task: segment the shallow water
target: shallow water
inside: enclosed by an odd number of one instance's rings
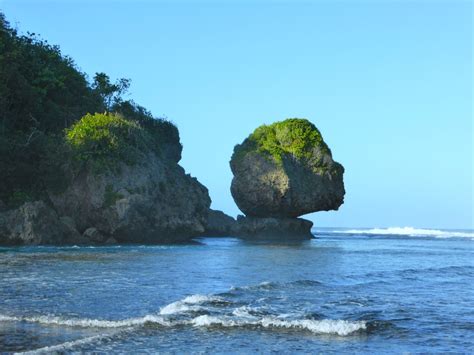
[[[318,352],[474,352],[474,233],[470,231],[446,231],[403,229],[382,230],[316,230],[317,239],[297,244],[250,243],[231,238],[201,238],[196,244],[172,246],[55,247],[0,248],[0,350],[14,352],[35,350],[39,352],[63,351],[142,352],[248,352],[253,351]]]

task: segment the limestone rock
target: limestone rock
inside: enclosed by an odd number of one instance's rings
[[[212,210],[212,208],[209,212],[207,222],[205,229],[204,236],[236,236],[236,220],[233,218],[218,210]]]
[[[241,144],[236,146],[230,164],[234,176],[231,187],[231,192],[237,205],[247,216],[284,218],[301,216],[308,213],[320,211],[337,210],[343,202],[345,193],[343,179],[344,168],[332,159],[331,151],[324,142],[320,133],[312,123],[304,119],[290,119],[268,126],[262,126],[258,128]]]
[[[17,208],[0,214],[0,244],[7,245],[26,245],[49,244],[75,244],[83,241],[79,233],[70,225],[63,223],[54,210],[41,201],[28,202]]]
[[[305,240],[313,238],[311,232],[312,222],[301,218],[264,218],[239,216],[237,219],[237,225],[235,230],[239,237],[252,239],[253,240],[277,240],[294,241]]]
[[[184,172],[184,169],[173,161],[151,154],[133,166],[122,164],[117,172],[98,174],[85,170],[60,194],[50,192],[50,198],[56,210],[67,216],[71,216],[80,231],[84,231],[93,225],[104,237],[101,243],[112,237],[119,243],[162,243],[186,241],[204,233],[210,201],[207,189],[194,178]]]
[[[85,238],[91,242],[95,244],[96,243],[103,243],[106,241],[106,237],[99,232],[96,228],[92,227],[90,227],[84,231],[83,236]]]

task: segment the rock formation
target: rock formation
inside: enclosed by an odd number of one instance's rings
[[[61,219],[53,209],[40,200],[35,202],[29,202],[24,204],[19,208],[0,213],[0,241],[2,245],[61,244],[83,244],[87,242],[67,220]]]
[[[209,236],[213,237],[215,236],[219,237],[232,236],[239,235],[236,232],[236,220],[221,211],[211,209],[208,214],[208,217],[203,236]]]
[[[204,232],[208,217],[210,201],[207,189],[194,178],[187,174],[177,163],[181,155],[181,147],[178,138],[155,151],[150,150],[145,154],[136,154],[134,163],[117,160],[114,167],[97,171],[98,161],[93,161],[94,165],[86,164],[71,176],[65,187],[58,192],[57,189],[47,189],[46,196],[35,202],[28,202],[16,208],[8,208],[1,202],[0,207],[0,245],[58,244],[103,244],[124,243],[170,243],[186,241]]]
[[[288,220],[308,213],[320,211],[337,210],[343,202],[345,193],[343,181],[344,168],[332,159],[332,154],[317,128],[306,119],[290,119],[267,126],[258,127],[242,144],[235,146],[230,165],[234,176],[231,187],[231,193],[237,205],[248,217],[252,217],[252,222],[244,224],[256,227],[255,234],[275,234],[277,220],[281,223],[280,230],[289,232],[293,227],[296,235],[308,236],[312,223],[308,221],[291,224]],[[274,219],[268,230],[274,230],[270,233],[263,227],[269,223],[257,222],[257,218]],[[308,233],[301,233],[304,228]],[[244,223],[242,219],[238,224]]]
[[[78,176],[65,192],[58,195],[50,194],[50,198],[55,208],[74,220],[79,231],[85,231],[89,228],[94,228],[107,239],[112,237],[119,242],[148,243],[178,242],[187,240],[202,233],[206,224],[210,201],[207,189],[195,179],[185,173],[183,168],[175,163],[150,155],[139,164],[131,166],[122,165],[119,174],[110,173],[98,175],[87,173]],[[94,241],[101,242],[91,234]]]

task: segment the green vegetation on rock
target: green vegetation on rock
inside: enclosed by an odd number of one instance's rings
[[[128,164],[134,164],[141,154],[153,151],[152,140],[150,136],[138,123],[124,119],[121,115],[115,114],[88,114],[83,117],[70,128],[66,130],[66,140],[72,149],[73,154],[76,159],[85,162],[93,163],[98,167],[114,167],[120,162],[124,162]]]
[[[9,24],[4,15],[0,13],[0,200],[12,207],[24,201],[43,198],[47,190],[62,189],[77,170],[77,161],[88,161],[104,168],[116,166],[117,160],[124,159],[123,163],[134,163],[139,154],[152,152],[177,162],[181,156],[181,147],[178,130],[171,122],[161,119],[155,119],[150,112],[133,101],[122,99],[131,84],[129,79],[119,79],[112,82],[106,73],[97,73],[90,81],[85,73],[81,72],[71,58],[62,54],[59,47],[51,44],[32,33],[21,34]],[[110,112],[110,114],[93,114],[97,112]]]
[[[313,158],[315,149],[319,150],[321,156],[330,152],[319,131],[308,119],[291,118],[268,125],[263,125],[259,127],[241,144],[235,147],[232,159],[239,160],[243,158],[246,154],[254,152],[260,153],[269,158],[273,158],[278,164],[282,164],[284,155],[290,155],[299,160],[309,160]]]

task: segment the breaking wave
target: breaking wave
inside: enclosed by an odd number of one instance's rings
[[[54,316],[44,315],[40,316],[24,317],[9,316],[5,315],[0,315],[0,321],[37,323],[46,325],[61,326],[87,328],[119,328],[143,325],[147,323],[155,323],[166,326],[171,324],[158,315],[148,315],[138,318],[133,318],[122,320],[109,320],[87,319],[70,319]]]
[[[275,317],[265,317],[255,320],[221,316],[221,317],[203,315],[193,319],[191,323],[196,326],[203,327],[211,327],[215,326],[226,327],[247,327],[251,326],[272,329],[278,329],[305,330],[317,334],[329,334],[342,336],[346,336],[362,330],[366,330],[367,326],[365,321],[332,320],[331,319],[319,320],[304,319],[286,320]]]
[[[84,319],[66,318],[50,315],[23,317],[0,315],[0,322],[21,322],[38,323],[53,326],[112,329],[121,330],[134,329],[145,326],[171,327],[186,326],[211,329],[216,327],[227,328],[245,328],[256,329],[305,331],[317,334],[330,334],[340,336],[347,336],[359,332],[367,330],[367,323],[362,320],[356,321],[332,319],[312,319],[312,314],[294,313],[279,313],[263,307],[251,307],[250,304],[235,303],[220,296],[212,295],[191,295],[180,300],[169,304],[161,308],[157,314],[151,314],[141,317],[118,320]],[[95,340],[107,335],[100,335],[69,342],[48,348],[44,348],[45,352],[64,350],[64,346],[71,347],[78,346]],[[264,283],[264,288],[272,283]]]
[[[344,336],[368,329],[365,321],[356,321],[325,319],[321,320],[303,319],[284,319],[290,315],[258,317],[250,314],[246,314],[236,309],[232,315],[201,315],[190,319],[180,320],[167,320],[162,317],[154,315],[148,315],[144,317],[116,321],[91,319],[64,319],[57,317],[42,316],[36,317],[20,317],[0,316],[0,321],[34,322],[49,325],[58,325],[74,327],[109,328],[125,328],[141,326],[148,324],[156,324],[161,326],[170,327],[188,325],[188,326],[212,328],[217,326],[226,328],[257,327],[271,329],[281,329],[304,330],[317,334],[330,334]],[[107,335],[101,335],[83,339],[94,340]],[[69,342],[72,344],[82,344],[81,340]],[[53,347],[49,347],[50,351],[58,351]]]
[[[426,229],[422,229],[410,227],[390,227],[388,228],[357,229],[337,230],[326,231],[320,230],[316,230],[316,233],[325,234],[323,233],[336,234],[365,235],[388,235],[399,236],[422,237],[449,238],[469,238],[474,240],[474,231],[452,231],[446,230]]]
[[[180,313],[191,312],[195,312],[199,311],[204,310],[204,306],[200,306],[205,303],[227,303],[223,298],[216,296],[196,295],[192,295],[187,297],[182,300],[177,301],[167,305],[160,310],[160,315],[168,315]]]

